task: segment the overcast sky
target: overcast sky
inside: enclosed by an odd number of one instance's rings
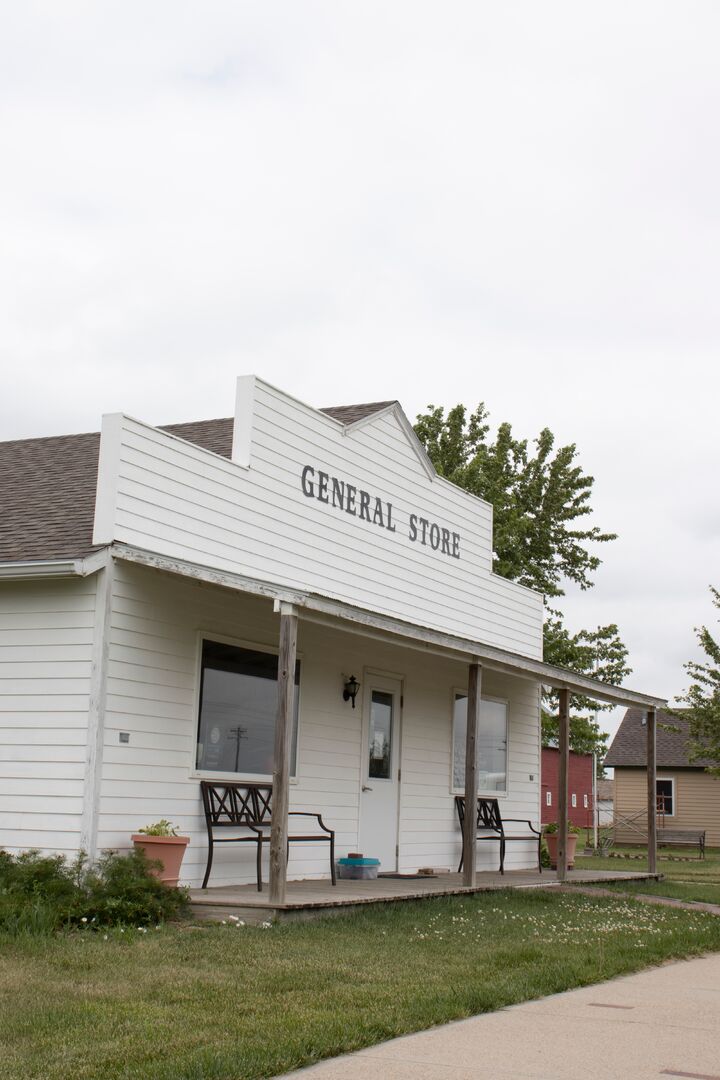
[[[694,625],[715,622],[707,585],[719,585],[718,412],[720,325],[720,146],[720,4],[708,2],[507,3],[341,2],[24,2],[0,10],[0,344],[3,373],[0,418],[2,439],[98,429],[103,412],[123,411],[157,424],[232,414],[235,375],[254,372],[316,406],[398,397],[412,419],[425,405],[486,402],[495,421],[510,420],[519,434],[533,436],[547,424],[563,442],[578,442],[583,467],[595,476],[596,522],[621,538],[607,549],[592,592],[569,596],[564,606],[571,628],[616,621],[631,650],[632,687],[672,697],[686,685],[682,663],[694,653]]]

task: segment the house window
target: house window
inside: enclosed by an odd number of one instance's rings
[[[546,793],[546,804],[548,807],[552,806],[552,793],[549,789]]]
[[[577,795],[573,793],[571,797],[572,805],[573,809],[577,807]]]
[[[669,778],[667,779],[656,779],[657,814],[667,816],[674,816],[674,780]]]
[[[196,767],[203,772],[226,773],[267,777],[273,773],[275,721],[278,701],[277,678],[278,659],[276,654],[205,640],[202,645],[201,680]],[[291,775],[295,775],[297,744],[298,695],[300,664],[298,660],[295,670],[295,710],[291,748]]]
[[[589,805],[588,799],[588,795],[584,793],[583,798],[583,804],[585,809],[587,809]]]
[[[505,793],[507,789],[508,710],[505,702],[482,698],[481,703],[477,747],[478,791],[482,793]],[[453,720],[453,790],[463,792],[465,780],[465,752],[467,721],[467,693],[456,692],[454,699]]]

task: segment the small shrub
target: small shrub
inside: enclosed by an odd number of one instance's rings
[[[126,924],[139,925],[158,922],[185,914],[188,906],[187,891],[166,886],[150,873],[151,864],[141,850],[122,854],[108,852],[103,854],[95,865],[90,866],[83,852],[71,863],[62,856],[44,856],[36,850],[13,856],[0,850],[0,930],[11,933],[48,933],[58,929],[79,926],[95,928]]]

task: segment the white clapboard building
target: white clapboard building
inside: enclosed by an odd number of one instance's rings
[[[542,596],[492,572],[492,507],[437,475],[397,401],[318,410],[252,376],[239,379],[234,417],[159,428],[125,415],[105,415],[101,434],[32,439],[0,445],[0,846],[67,853],[127,848],[137,828],[166,817],[191,838],[183,869],[185,883],[199,885],[208,855],[199,780],[273,780],[289,793],[289,809],[319,812],[336,834],[338,857],[354,850],[380,859],[383,871],[457,867],[462,844],[453,796],[464,791],[469,677],[482,687],[477,719],[477,787],[498,800],[503,816],[540,821],[540,684],[587,692],[593,684],[542,664]],[[228,845],[214,856],[213,885],[255,881],[253,845]],[[294,844],[287,872],[290,879],[328,876],[325,846]],[[290,674],[280,689],[288,714],[288,760],[277,761],[278,657],[282,641]],[[533,867],[537,849],[531,840],[508,846],[506,866]],[[606,687],[612,701],[650,706],[657,700]],[[497,844],[478,845],[478,868],[497,868]]]

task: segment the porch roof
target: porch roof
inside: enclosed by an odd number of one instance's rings
[[[357,607],[337,600],[193,563],[164,556],[122,544],[113,544],[109,550],[115,558],[257,596],[264,596],[276,602],[293,605],[304,620],[348,630],[349,625],[355,633],[385,640],[423,651],[481,663],[486,668],[615,705],[636,706],[652,709],[667,707],[667,701],[659,697],[604,683],[592,678],[482,642],[463,638]]]

